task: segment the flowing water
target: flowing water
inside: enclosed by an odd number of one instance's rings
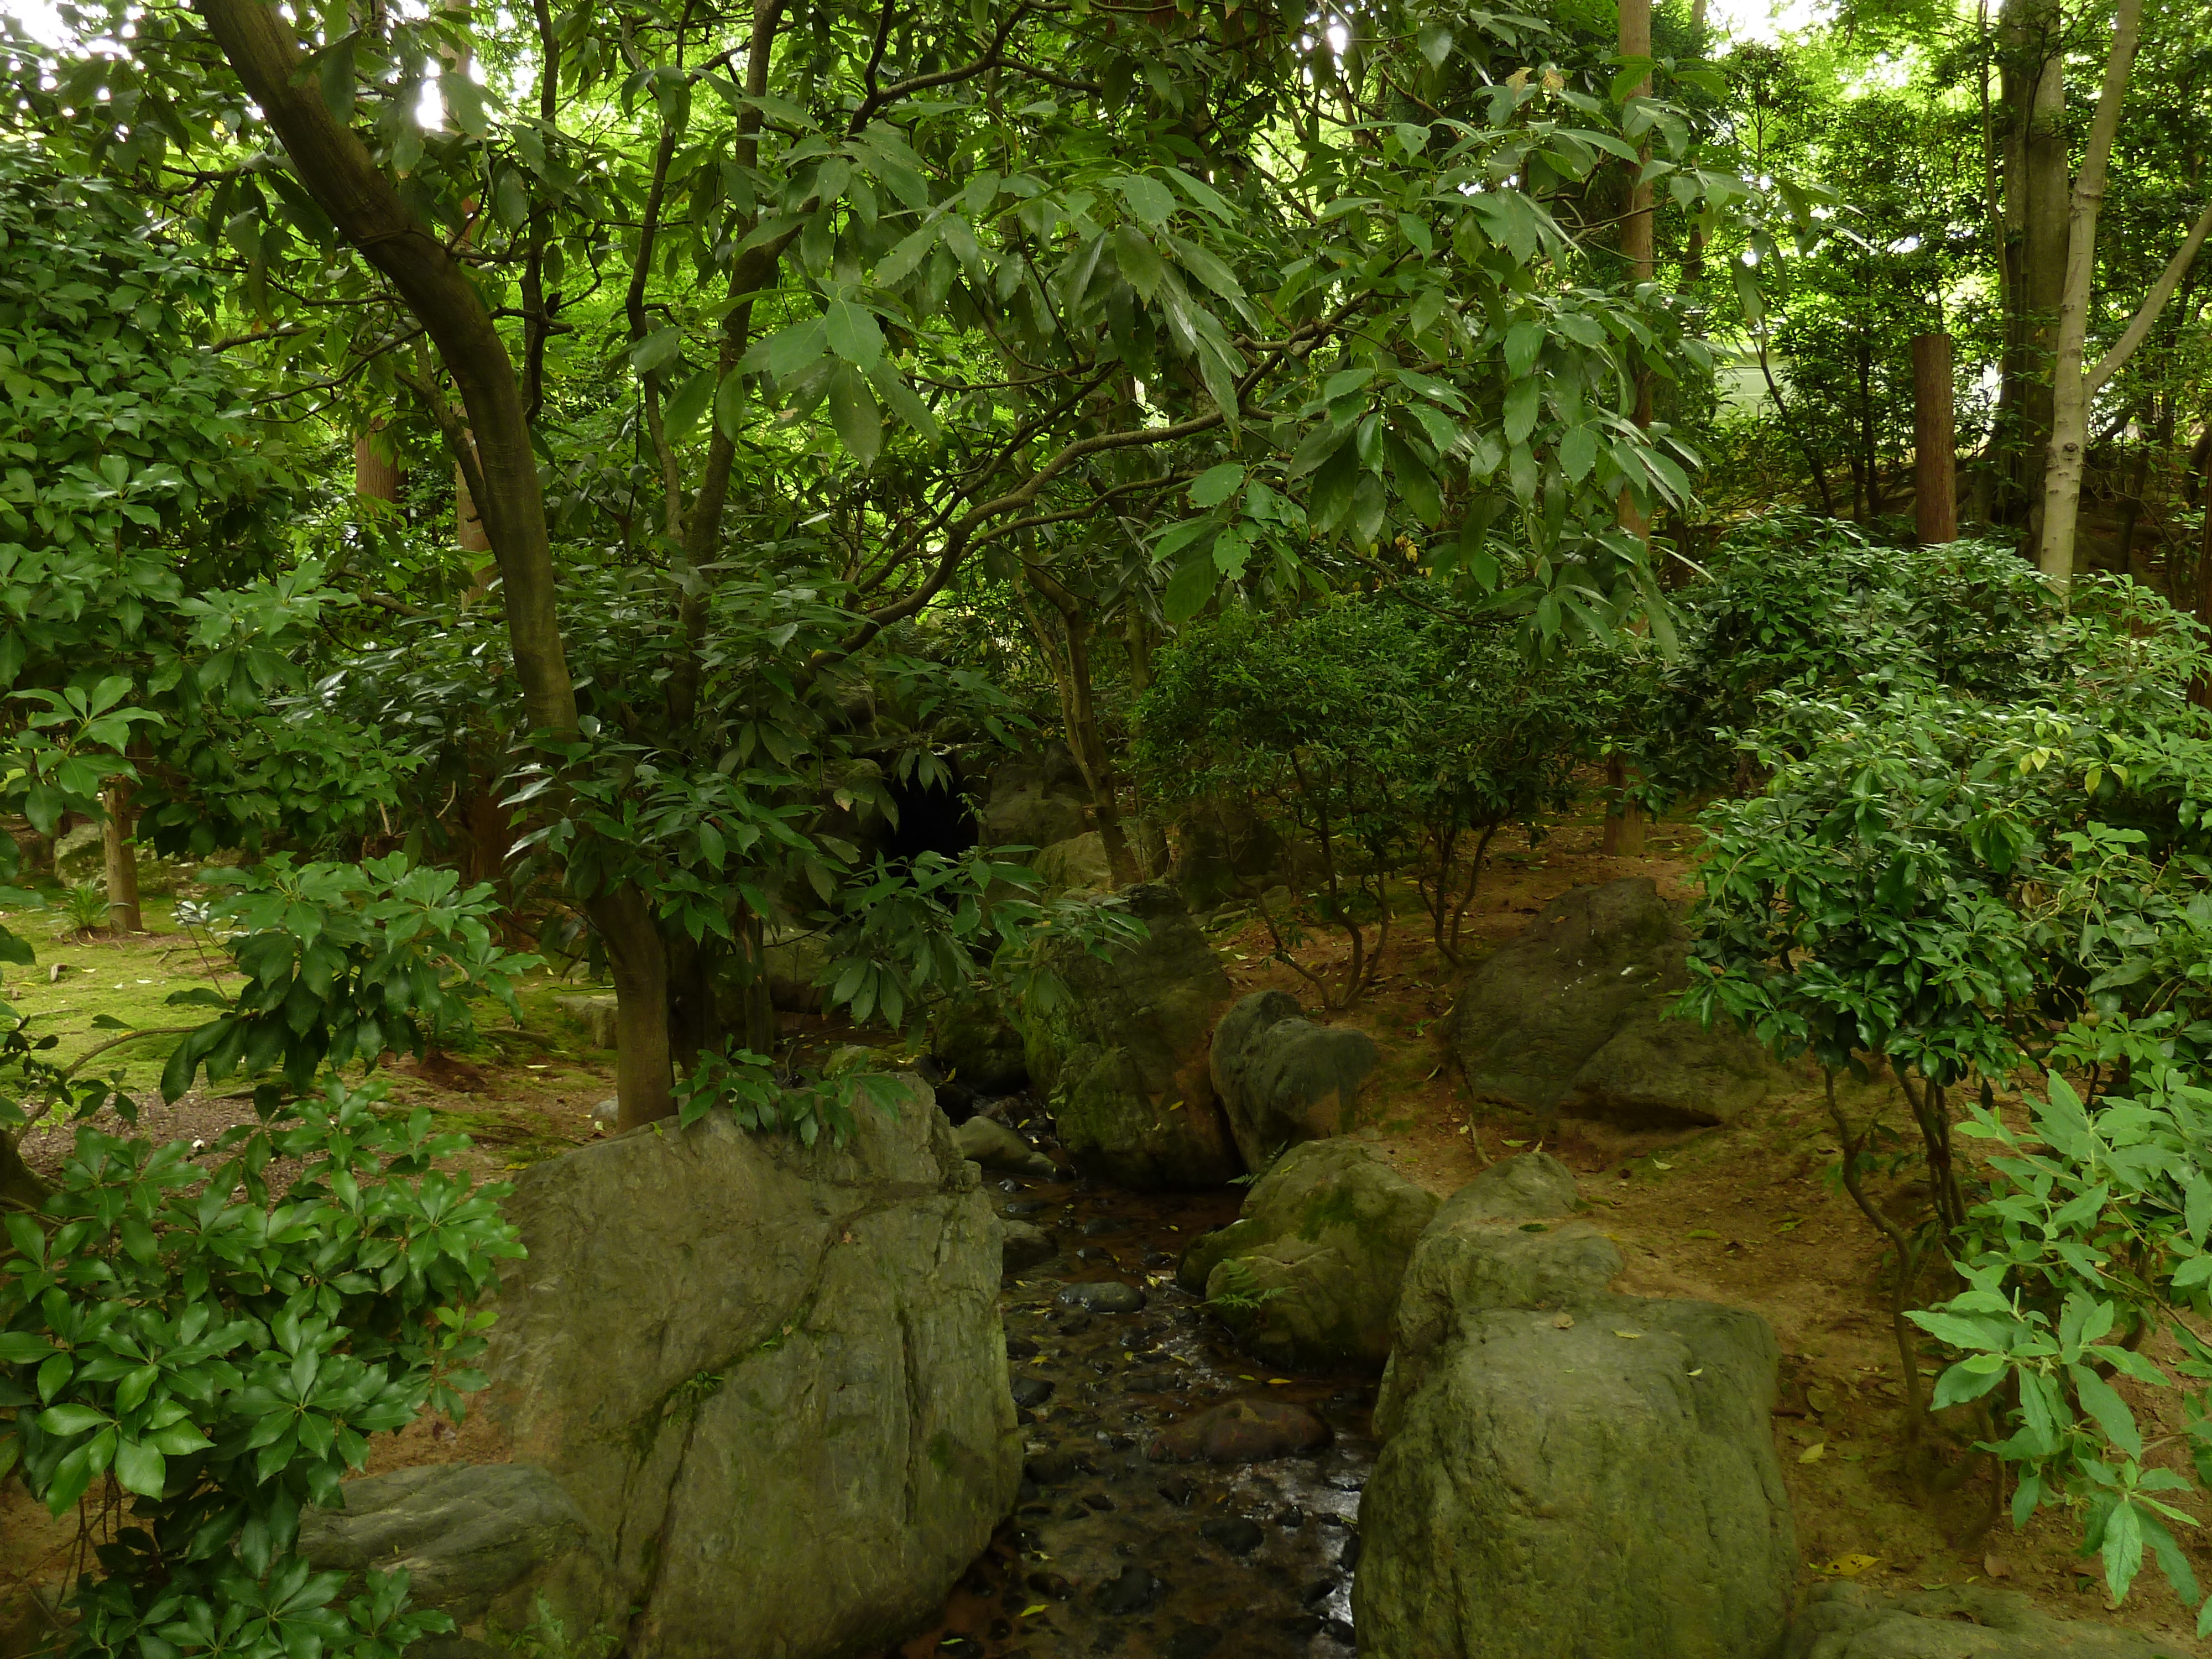
[[[1198,1233],[1235,1218],[1242,1192],[1144,1195],[1074,1180],[1035,1181],[986,1174],[986,1186],[1000,1212],[1056,1233],[1060,1255],[1006,1281],[1001,1301],[1028,1462],[1017,1509],[926,1631],[892,1649],[896,1659],[1049,1659],[1102,1653],[1136,1659],[1348,1659],[1353,1644],[1348,1591],[1358,1547],[1357,1507],[1376,1449],[1370,1434],[1371,1381],[1359,1376],[1290,1376],[1267,1371],[1230,1347],[1221,1324],[1173,1279],[1176,1258]],[[1322,1450],[1236,1466],[1153,1461],[1147,1449],[1164,1425],[1240,1396],[1299,1402],[1320,1414],[1334,1437]],[[1139,1286],[1146,1305],[1130,1314],[1088,1313],[1060,1304],[1058,1294],[1066,1284],[1103,1279]]]

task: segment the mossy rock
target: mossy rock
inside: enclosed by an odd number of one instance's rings
[[[1398,1291],[1415,1243],[1440,1205],[1437,1198],[1397,1171],[1388,1156],[1363,1141],[1334,1139],[1302,1143],[1287,1152],[1253,1188],[1239,1220],[1194,1243],[1177,1271],[1183,1286],[1205,1295],[1247,1352],[1277,1370],[1380,1369],[1389,1357]]]

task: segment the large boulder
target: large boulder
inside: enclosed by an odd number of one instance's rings
[[[2061,1619],[2039,1611],[2021,1593],[1969,1584],[1887,1594],[1853,1583],[1816,1585],[1790,1632],[1784,1659],[2179,1659],[2189,1649],[2095,1623]]]
[[[967,1086],[978,1097],[989,1098],[1016,1093],[1030,1082],[1020,1033],[1009,1023],[994,997],[978,993],[951,1002],[933,1022],[931,1052],[951,1079]]]
[[[1014,757],[1003,761],[992,771],[988,794],[978,823],[978,842],[986,847],[1015,845],[1042,848],[1082,836],[1087,829],[1088,790],[1073,757],[1064,744],[1053,744],[1040,755]]]
[[[1195,1190],[1223,1186],[1243,1168],[1208,1073],[1209,1034],[1233,992],[1224,971],[1171,889],[1158,883],[1127,889],[1121,901],[1148,929],[1147,938],[1100,955],[1062,947],[1048,958],[1059,981],[1059,994],[1034,994],[1009,1014],[1024,1036],[1027,1066],[1034,1085],[1051,1099],[1061,1143],[1079,1170],[1139,1190]]]
[[[1520,937],[1480,963],[1450,1016],[1446,1036],[1475,1096],[1538,1113],[1611,1119],[1642,1127],[1731,1122],[1756,1104],[1774,1087],[1778,1073],[1764,1051],[1731,1025],[1705,1030],[1674,1010],[1687,978],[1688,933],[1647,877],[1571,889],[1545,908]]]
[[[1176,844],[1168,878],[1194,909],[1208,909],[1234,897],[1254,896],[1282,879],[1289,851],[1272,825],[1249,803],[1224,797],[1197,802],[1184,812],[1176,826]]]
[[[1352,1027],[1324,1027],[1305,1018],[1296,998],[1273,989],[1246,995],[1224,1013],[1215,1030],[1209,1054],[1209,1071],[1240,1152],[1249,1167],[1257,1169],[1291,1144],[1348,1133],[1358,1125],[1359,1090],[1378,1063],[1376,1044],[1366,1033]]]
[[[1114,885],[1110,863],[1101,832],[1094,830],[1043,847],[1030,862],[1048,895],[1078,890],[1110,890]]]
[[[1361,1554],[1352,1597],[1362,1653],[1383,1659],[1574,1659],[1582,1655],[1635,1655],[1639,1659],[1771,1659],[1788,1625],[1796,1562],[1793,1529],[1770,1424],[1779,1351],[1772,1330],[1755,1316],[1705,1303],[1628,1298],[1606,1288],[1623,1264],[1617,1247],[1583,1221],[1525,1220],[1525,1194],[1542,1183],[1507,1179],[1457,1208],[1440,1210],[1418,1243],[1401,1293],[1395,1345],[1375,1418],[1385,1443],[1361,1502]]]
[[[1325,1370],[1350,1366],[1380,1369],[1389,1356],[1399,1288],[1414,1246],[1439,1206],[1436,1196],[1398,1172],[1388,1158],[1361,1140],[1302,1142],[1285,1153],[1252,1188],[1238,1220],[1193,1243],[1177,1270],[1181,1284],[1205,1296],[1247,1351],[1275,1370]]]
[[[604,1545],[573,1498],[547,1470],[523,1463],[416,1467],[351,1481],[344,1486],[343,1510],[307,1510],[300,1518],[299,1550],[317,1569],[356,1573],[369,1568],[409,1571],[412,1604],[447,1613],[465,1632],[493,1628],[513,1633],[538,1622],[539,1601],[560,1620],[580,1650],[612,1651],[626,1632],[626,1607],[613,1583]]]
[[[490,1353],[489,1408],[507,1430],[516,1456],[556,1474],[610,1551],[618,1595],[635,1611],[631,1649],[665,1659],[823,1659],[889,1644],[923,1620],[984,1545],[1014,1500],[1021,1460],[997,1299],[1001,1271],[1000,1226],[924,1085],[910,1081],[895,1114],[865,1109],[845,1146],[744,1131],[718,1112],[679,1133],[659,1124],[574,1150],[525,1170],[507,1206],[529,1255],[504,1266]]]

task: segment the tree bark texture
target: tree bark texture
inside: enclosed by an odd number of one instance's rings
[[[2026,125],[2021,142],[2022,208],[2017,410],[2020,497],[2029,506],[2032,538],[2039,531],[2045,471],[2053,419],[2053,372],[2057,348],[2058,315],[2065,286],[2069,242],[2069,158],[2066,131],[2063,17],[2057,0],[2021,0],[2016,45],[2028,90]]]
[[[1911,343],[1914,383],[1916,520],[1917,540],[1925,547],[1957,540],[1955,431],[1952,339],[1946,332],[1917,335]]]
[[[2141,32],[2142,0],[2118,0],[2110,51],[2083,159],[2071,193],[2067,237],[2067,257],[2051,376],[2052,423],[2045,470],[2038,562],[2045,579],[2063,590],[2073,573],[2079,504],[2093,388],[2082,369],[2095,262],[2097,234],[2110,156]]]
[[[110,928],[118,934],[142,933],[143,926],[136,859],[135,817],[129,782],[118,779],[111,782],[105,793],[106,819],[101,829]]]

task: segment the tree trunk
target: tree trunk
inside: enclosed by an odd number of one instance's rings
[[[1142,878],[1119,808],[1117,777],[1097,726],[1090,660],[1092,623],[1084,600],[1045,571],[1032,564],[1026,568],[1030,584],[1051,603],[1061,617],[1068,643],[1061,699],[1069,747],[1086,782],[1115,887],[1130,886]]]
[[[269,122],[301,184],[343,238],[386,277],[428,336],[463,402],[470,440],[461,449],[465,479],[497,565],[513,660],[532,737],[565,744],[579,738],[578,708],[556,611],[557,584],[525,396],[511,356],[475,283],[450,248],[410,208],[353,131],[333,118],[290,22],[264,0],[195,0],[217,46]],[[665,1117],[672,1110],[666,953],[650,903],[641,890],[629,884],[594,896],[586,906],[607,950],[617,993],[619,1121],[624,1128]]]
[[[378,453],[374,437],[382,428],[383,422],[374,422],[368,430],[357,434],[355,439],[356,495],[393,504],[398,501],[402,479],[402,470],[396,459],[388,459]]]
[[[2198,622],[2212,629],[2212,511],[2206,512],[2199,540],[2194,580],[2194,612]],[[2189,700],[2200,708],[2212,709],[2212,665],[2206,666],[2191,684]]]
[[[1640,149],[1638,161],[1626,164],[1630,185],[1620,232],[1620,251],[1632,281],[1640,284],[1656,280],[1653,188],[1640,177],[1650,151],[1648,145]],[[1607,855],[1642,857],[1644,842],[1644,814],[1638,805],[1617,802],[1606,818],[1601,835],[1601,851]],[[1652,54],[1650,0],[1618,0],[1619,52],[1623,58],[1649,58]],[[1649,546],[1651,522],[1625,489],[1617,502],[1618,523]],[[1652,389],[1650,372],[1639,366],[1632,417],[1638,427],[1649,428],[1652,418]],[[1616,788],[1626,786],[1629,771],[1617,756],[1607,762],[1607,782]],[[1631,90],[1631,98],[1650,96],[1651,82],[1648,74]]]
[[[143,932],[141,902],[136,859],[135,820],[129,783],[120,779],[112,781],[105,793],[106,817],[101,830],[110,929],[118,935]]]
[[[2079,501],[2094,384],[2084,373],[2083,357],[2095,261],[2097,231],[2109,159],[2140,34],[2142,0],[2118,0],[2112,45],[2082,163],[2072,191],[2068,228],[2068,251],[2052,374],[2052,423],[2045,466],[2038,562],[2045,580],[2063,592],[2073,573]]]
[[[1929,333],[1915,337],[1911,343],[1914,379],[1916,513],[1917,538],[1923,546],[1947,544],[1957,538],[1953,342],[1947,333]]]
[[[2030,91],[2022,149],[2023,179],[2018,422],[2021,496],[2029,508],[2031,546],[2039,534],[2045,477],[2054,417],[2053,374],[2057,350],[2059,319],[2069,258],[2069,163],[2061,10],[2056,0],[2023,0],[2018,42]]]
[[[14,1137],[0,1133],[0,1212],[15,1209],[34,1211],[43,1203],[50,1190],[46,1183],[22,1162]]]

